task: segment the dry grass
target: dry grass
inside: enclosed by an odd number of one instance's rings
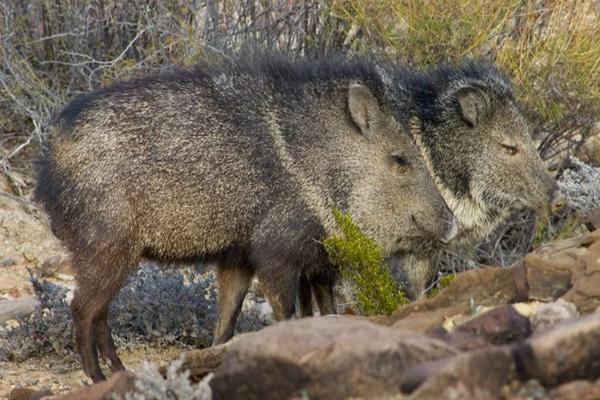
[[[386,0],[365,2],[360,0],[332,0],[332,12],[349,23],[347,35],[356,39],[352,45],[359,51],[373,43],[384,47],[386,53],[418,66],[434,63],[458,61],[466,57],[486,57],[493,60],[513,77],[524,103],[537,113],[541,120],[550,119],[559,123],[570,113],[586,111],[590,112],[599,111],[600,91],[600,13],[596,0],[556,0],[550,1],[528,0],[458,0],[438,1],[416,0]],[[359,40],[363,35],[369,40]]]

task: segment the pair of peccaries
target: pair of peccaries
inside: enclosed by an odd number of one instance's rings
[[[547,173],[532,141],[528,125],[517,104],[508,79],[494,67],[482,61],[439,67],[421,74],[384,61],[344,58],[291,62],[279,56],[265,55],[254,60],[225,61],[119,83],[75,98],[59,114],[38,167],[39,180],[35,195],[49,213],[52,229],[71,252],[78,285],[71,304],[77,344],[85,373],[95,381],[103,380],[97,353],[108,361],[113,372],[125,368],[117,355],[107,322],[108,305],[142,259],[211,261],[217,263],[219,313],[215,344],[229,340],[252,278],[256,275],[279,320],[293,316],[298,293],[304,316],[312,313],[310,302],[313,293],[323,314],[335,312],[332,289],[336,274],[320,241],[336,231],[332,208],[349,213],[356,224],[382,248],[386,256],[402,261],[405,288],[411,297],[419,297],[436,271],[438,254],[449,243],[472,243],[481,239],[514,210],[525,208],[543,210],[561,201],[555,182]]]

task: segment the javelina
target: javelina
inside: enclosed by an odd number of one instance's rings
[[[334,206],[350,213],[358,225],[389,254],[409,250],[422,240],[448,239],[453,235],[454,219],[432,181],[417,148],[392,117],[380,77],[372,64],[358,61],[327,61],[294,63],[270,57],[258,62],[243,62],[179,71],[123,82],[76,98],[61,111],[39,166],[35,198],[43,204],[50,217],[52,230],[72,253],[77,286],[71,306],[77,342],[85,373],[95,381],[103,379],[96,351],[109,361],[113,372],[124,368],[115,350],[106,319],[111,300],[142,259],[215,261],[218,265],[219,318],[214,342],[228,340],[252,276],[256,273],[279,320],[293,315],[300,273],[332,269],[320,240],[336,228],[330,211]]]
[[[517,210],[530,209],[540,212],[561,207],[564,201],[553,178],[548,174],[532,140],[531,130],[515,98],[510,80],[489,62],[468,61],[460,65],[436,67],[423,74],[392,65],[382,64],[379,68],[388,98],[392,101],[395,117],[411,134],[422,154],[436,185],[458,221],[459,227],[458,235],[452,244],[473,245],[485,238],[502,222]],[[411,254],[404,269],[409,283],[413,285],[411,292],[417,296],[423,293],[427,281],[435,275],[438,267],[439,251],[433,251],[428,254]]]

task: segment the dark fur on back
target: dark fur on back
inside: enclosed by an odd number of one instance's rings
[[[111,95],[122,95],[126,93],[136,93],[140,90],[161,86],[176,88],[191,84],[213,86],[212,78],[224,74],[230,77],[234,76],[259,79],[269,85],[283,97],[290,96],[301,96],[300,89],[306,85],[321,85],[325,88],[331,88],[331,82],[343,80],[355,80],[367,86],[380,102],[384,102],[384,85],[374,64],[361,57],[348,58],[342,54],[320,59],[305,59],[294,62],[280,54],[265,52],[250,55],[243,59],[225,59],[211,63],[202,63],[187,68],[176,66],[167,71],[125,81],[116,82],[106,87],[77,96],[60,111],[55,121],[63,131],[69,131],[77,122],[78,118],[82,112],[93,107],[96,102]]]

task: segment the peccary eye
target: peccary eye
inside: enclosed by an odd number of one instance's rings
[[[404,166],[408,166],[409,164],[409,163],[406,158],[400,155],[392,155],[392,159],[397,165]]]
[[[505,144],[501,144],[502,148],[503,147],[507,154],[512,155],[514,155],[518,153],[518,147],[510,145]]]

